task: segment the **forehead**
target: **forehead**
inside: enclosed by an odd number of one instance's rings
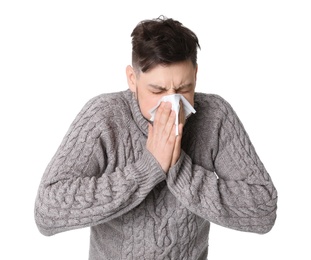
[[[158,65],[152,69],[148,71],[143,73],[141,72],[139,76],[140,81],[150,83],[150,81],[155,84],[163,86],[170,85],[173,83],[175,84],[173,85],[178,84],[185,83],[185,81],[190,81],[194,79],[196,71],[196,69],[193,65],[191,61],[183,61],[185,62],[181,62],[168,65]]]

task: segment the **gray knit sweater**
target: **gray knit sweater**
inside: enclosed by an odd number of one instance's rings
[[[147,123],[130,91],[126,91],[100,95],[90,100],[75,119],[56,153],[49,164],[42,178],[35,204],[35,219],[40,232],[46,236],[69,230],[91,226],[91,234],[89,259],[127,259],[179,259],[191,260],[206,259],[208,250],[208,241],[210,222],[230,228],[247,232],[266,233],[273,227],[276,218],[277,192],[264,166],[257,155],[239,119],[229,104],[222,98],[216,95],[196,93],[194,106],[197,112],[189,118],[184,128],[181,157],[166,175],[156,160],[146,148],[147,132]]]

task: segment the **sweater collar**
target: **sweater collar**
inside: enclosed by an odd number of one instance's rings
[[[148,121],[142,114],[138,103],[137,100],[132,92],[129,89],[123,92],[126,98],[126,100],[128,100],[132,115],[135,122],[139,128],[143,133],[143,134],[147,136],[148,134]]]

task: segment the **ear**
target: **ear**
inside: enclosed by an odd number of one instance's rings
[[[195,81],[197,81],[197,75],[198,69],[198,65],[197,63],[195,70]]]
[[[136,74],[132,66],[128,65],[126,68],[126,70],[127,82],[130,90],[135,93],[136,91]]]

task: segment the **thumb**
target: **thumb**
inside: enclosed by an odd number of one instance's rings
[[[150,123],[148,123],[148,136],[151,135],[152,135],[153,131],[153,125]]]

